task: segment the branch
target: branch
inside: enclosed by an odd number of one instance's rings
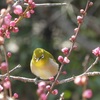
[[[42,7],[55,6],[64,6],[68,4],[66,3],[44,3],[40,4],[35,4],[36,7]],[[28,6],[28,3],[24,3],[25,6]]]
[[[75,77],[84,76],[84,75],[89,76],[97,76],[98,75],[99,77],[100,73],[100,72],[96,71],[92,72],[89,72],[81,74],[77,76],[69,77],[71,78],[64,79],[60,81],[59,80],[59,84],[61,84],[73,81],[75,78]]]
[[[98,56],[95,61],[94,60],[94,64],[93,62],[92,64],[84,73],[90,72],[89,71],[95,64],[97,64],[97,63],[100,58]]]
[[[61,84],[73,81],[75,78],[75,77],[87,75],[85,76],[99,76],[100,74],[100,72],[96,71],[93,72],[89,72],[85,73],[75,76],[71,77],[66,79],[60,80],[58,84]],[[12,76],[11,74],[10,78],[14,80],[18,80],[26,83],[27,82],[31,82],[36,84],[41,81],[43,80],[37,80],[37,78],[32,79],[34,78],[29,78],[17,76]],[[50,81],[46,81],[44,82],[51,83],[51,81]],[[3,75],[0,75],[0,79],[1,77]]]

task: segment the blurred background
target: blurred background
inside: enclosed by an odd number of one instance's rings
[[[53,54],[56,60],[59,55],[63,55],[60,50],[64,47],[70,47],[71,43],[69,42],[69,38],[74,34],[74,30],[77,26],[77,22],[76,18],[79,14],[79,10],[82,8],[84,9],[86,5],[87,0],[38,0],[34,0],[36,4],[41,3],[52,3],[63,2],[67,2],[66,6],[45,7],[39,7],[35,8],[35,12],[31,17],[30,19],[24,19],[20,22],[18,26],[20,31],[16,34],[12,33],[12,35],[10,39],[6,40],[6,46],[7,50],[12,52],[12,56],[9,60],[10,69],[14,68],[16,65],[21,64],[21,68],[13,72],[12,75],[19,76],[21,76],[29,78],[35,78],[35,76],[31,73],[30,68],[30,62],[32,55],[34,49],[38,47],[44,48],[45,49]],[[95,59],[95,58],[91,52],[92,50],[98,46],[100,47],[100,5],[99,0],[90,0],[94,2],[94,4],[88,11],[87,15],[84,20],[84,22],[81,28],[80,33],[77,39],[76,45],[79,46],[77,50],[73,51],[69,58],[72,62],[69,64],[64,66],[63,70],[67,70],[67,75],[62,75],[61,74],[60,79],[64,79],[72,76],[75,75],[81,74],[84,70],[82,63],[83,63],[86,56],[89,55],[90,57],[89,62],[87,68]],[[25,83],[20,81],[14,80],[12,80],[12,86],[13,92],[17,92],[19,95],[19,100],[38,100],[38,97],[36,93],[37,87],[38,86],[33,83]],[[65,99],[63,100],[82,100],[82,95],[81,97],[83,87],[75,85],[73,82],[69,82],[71,83],[65,83],[60,85],[56,87],[59,91],[59,94],[56,96],[50,95],[48,100],[55,100],[59,99],[61,93],[63,92],[65,93],[64,97]],[[100,79],[99,75],[94,77],[89,77],[88,85],[87,88],[91,88],[93,91],[93,98],[90,100],[99,100],[100,96],[100,93],[97,91],[100,91],[100,83]],[[91,69],[91,71],[100,71],[100,61],[98,64]],[[1,0],[0,3],[0,9],[4,8],[7,6],[5,2],[5,0]],[[13,15],[13,19],[14,18],[18,16]]]

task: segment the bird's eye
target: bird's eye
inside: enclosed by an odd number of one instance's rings
[[[44,54],[43,55],[42,53],[41,58],[44,58]]]

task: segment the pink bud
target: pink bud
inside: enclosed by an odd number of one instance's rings
[[[7,13],[8,20],[9,18],[11,20],[12,17],[10,13]]]
[[[72,42],[74,42],[76,38],[75,34],[74,36],[73,34],[69,40]]]
[[[20,96],[16,93],[14,93],[13,97],[16,99]]]
[[[8,64],[6,62],[2,62],[0,68],[1,70],[6,71],[8,67]]]
[[[83,16],[85,13],[84,9],[80,9],[80,12]]]
[[[10,24],[11,27],[14,27],[16,25],[15,21],[11,21]]]
[[[65,49],[64,47],[61,51],[66,55],[67,53],[68,55],[69,49],[65,47]]]
[[[30,4],[31,9],[35,8],[35,2],[32,2],[31,6]]]
[[[82,76],[81,78],[81,82],[83,85],[87,83],[88,79],[88,77],[86,76]]]
[[[82,23],[83,21],[83,17],[81,16],[77,16],[77,21],[78,23]]]
[[[90,8],[93,4],[93,2],[90,2],[89,4]]]
[[[88,89],[84,91],[82,95],[84,98],[90,99],[91,98],[93,94],[91,89]]]
[[[42,81],[38,83],[38,88],[45,88],[46,84],[44,81]]]
[[[33,0],[28,0],[28,4],[32,4]]]
[[[65,75],[68,73],[65,71],[63,71],[62,74]]]
[[[8,75],[4,80],[7,81],[9,81]]]
[[[74,32],[77,33],[79,29],[77,27],[76,29],[75,27]]]
[[[12,31],[15,33],[17,33],[19,31],[18,27],[14,27]]]
[[[26,13],[26,18],[30,18],[31,16],[30,12],[28,10]]]
[[[37,94],[40,95],[44,92],[44,88],[38,88],[37,90]]]
[[[95,48],[93,51],[92,49],[92,53],[96,56],[100,56],[100,47]]]
[[[81,77],[75,77],[74,82],[76,85],[82,85],[81,81]]]
[[[5,33],[6,38],[8,38],[9,40],[10,36],[10,31],[6,30],[6,35]]]
[[[67,64],[71,61],[66,57],[64,57],[64,59],[63,63]]]
[[[12,52],[8,52],[7,55],[9,58],[10,58],[12,54],[10,53]]]
[[[5,16],[4,19],[4,23],[9,26],[10,24],[11,19],[8,18],[8,16]]]
[[[63,63],[63,59],[64,60],[62,56],[58,56],[58,61],[61,63]]]
[[[44,93],[40,95],[40,99],[38,100],[47,100],[46,93],[45,95]]]
[[[4,30],[7,28],[7,25],[3,24],[2,27]]]
[[[22,14],[23,10],[21,5],[16,5],[14,8],[14,13],[18,15]]]
[[[54,77],[50,77],[49,79],[50,81],[54,81]]]
[[[8,89],[12,86],[11,85],[10,81],[7,81],[3,83],[3,86],[7,89]]]
[[[3,86],[1,84],[0,87],[0,93],[3,89]]]
[[[46,88],[49,92],[50,89],[50,85],[47,85]]]
[[[58,90],[56,89],[55,88],[52,92],[53,95],[57,95],[58,94]]]
[[[28,11],[32,14],[34,14],[34,10],[32,10]]]

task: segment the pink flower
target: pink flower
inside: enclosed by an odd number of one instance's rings
[[[40,95],[40,99],[38,100],[47,100],[47,98],[45,93],[44,93]]]
[[[62,71],[62,74],[65,75],[68,73],[66,71]]]
[[[13,27],[13,30],[11,30],[15,33],[17,33],[19,31],[18,27]]]
[[[67,53],[68,55],[69,49],[65,47],[65,49],[64,47],[61,51],[66,55]]]
[[[7,16],[5,16],[4,19],[4,23],[9,26],[11,19]]]
[[[11,85],[10,81],[7,81],[3,83],[3,86],[7,89],[8,89],[12,86]]]
[[[77,21],[78,23],[82,23],[83,21],[83,17],[81,16],[77,16]]]
[[[61,63],[63,63],[63,59],[64,60],[62,56],[58,56],[58,61]]]
[[[50,89],[50,85],[47,85],[46,88],[49,92]]]
[[[67,64],[71,61],[66,57],[64,57],[64,61],[62,61],[66,64]]]
[[[16,99],[20,96],[16,93],[14,93],[13,97]]]
[[[26,18],[30,18],[31,16],[30,12],[28,10],[26,13]]]
[[[16,5],[14,8],[14,13],[18,15],[22,14],[23,10],[21,5]]]
[[[37,94],[40,95],[43,93],[44,93],[44,89],[42,88],[38,88],[37,90]]]
[[[16,25],[15,21],[11,21],[10,24],[10,26],[14,27]]]
[[[53,95],[57,95],[58,94],[58,90],[56,89],[55,88],[52,92]]]
[[[49,79],[50,81],[54,81],[54,77],[50,77]]]
[[[2,62],[0,68],[1,70],[6,71],[8,66],[9,65],[5,62]]]
[[[92,49],[92,53],[96,56],[100,56],[100,47],[95,48],[93,51]]]
[[[91,98],[93,94],[91,89],[88,89],[84,91],[82,95],[84,98],[90,99]]]
[[[42,81],[38,84],[38,88],[45,88],[46,84],[44,81]]]
[[[79,77],[75,77],[74,82],[75,84],[80,86],[86,84],[88,79],[87,76],[77,76]]]
[[[7,55],[9,58],[10,58],[12,54],[10,53],[12,52],[8,52]]]

